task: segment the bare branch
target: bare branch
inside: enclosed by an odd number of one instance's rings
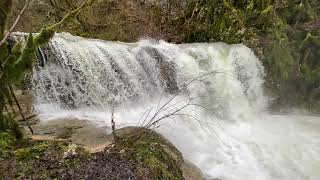
[[[158,104],[156,109],[156,113],[158,111],[162,98],[163,94],[161,94]]]
[[[21,17],[30,3],[31,1],[32,0],[27,0],[26,3],[23,8],[19,13],[16,19],[9,30],[5,35],[1,41],[0,43],[0,47],[3,43],[5,43],[8,38],[15,28],[19,21]]]
[[[142,115],[139,119],[136,126],[138,126],[140,122],[149,110],[148,108]]]
[[[189,103],[187,103],[181,107],[170,113],[160,117],[161,118],[156,119],[157,115],[158,117],[160,113],[169,109],[176,106],[178,104],[182,103],[184,100],[178,102],[170,105],[171,102],[179,95],[191,84],[195,81],[200,80],[203,78],[212,74],[219,73],[223,73],[225,72],[221,72],[220,69],[198,76],[191,80],[186,84],[175,94],[159,108],[159,104],[161,103],[162,94],[156,109],[156,110],[154,114],[149,120],[147,124],[145,126],[146,128],[150,128],[151,126],[155,126],[158,122],[164,119],[175,115],[182,110],[188,106],[197,106],[202,108],[206,110],[210,110],[204,106],[200,104],[195,103],[192,101],[196,98],[190,98],[188,102]],[[149,110],[148,114],[149,114],[151,110]],[[147,118],[147,116],[144,121],[145,122]],[[142,127],[144,124],[143,122]]]
[[[208,108],[203,105],[195,103],[191,103],[193,104],[190,104],[190,106],[196,106],[201,108],[205,110],[212,110]]]
[[[219,73],[220,70],[215,70],[217,71],[213,71],[199,76],[195,78],[190,81],[182,88],[171,98],[158,110],[160,110],[164,108],[166,106],[174,99],[191,84],[195,81],[207,76],[211,75],[212,74]]]
[[[153,108],[154,107],[151,107],[148,112],[142,124],[142,126],[143,126],[148,117],[150,113]]]
[[[9,85],[9,87],[11,94],[12,95],[17,106],[18,106],[19,112],[23,120],[26,122],[27,126],[32,134],[34,134],[34,132],[29,123],[29,122],[25,117],[22,111],[22,109],[15,94],[13,89],[11,85]]]
[[[82,5],[68,13],[62,20],[46,28],[51,29],[53,29],[58,27],[62,24],[68,20],[72,17],[73,17],[81,11],[79,10],[81,10],[86,7],[92,4],[95,0],[86,0]]]
[[[171,113],[165,115],[154,121],[153,120],[155,119],[151,119],[146,126],[146,128],[150,128],[151,126],[155,125],[160,121],[173,115],[179,112],[185,108],[190,105],[191,101],[190,99],[189,102],[183,106],[176,110]]]

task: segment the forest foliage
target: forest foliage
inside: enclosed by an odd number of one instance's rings
[[[297,102],[302,102],[315,107],[320,98],[320,61],[317,60],[319,56],[320,16],[320,1],[316,0],[248,0],[244,1],[232,0],[100,0],[92,6],[85,9],[58,29],[60,32],[64,31],[85,37],[130,42],[136,41],[141,38],[148,37],[165,40],[169,42],[181,43],[204,42],[211,42],[242,43],[252,48],[264,64],[267,73],[266,84],[272,92],[280,97],[276,103],[287,104],[293,104]],[[33,2],[24,18],[24,23],[18,25],[17,30],[28,32],[37,32],[42,25],[58,21],[68,12],[80,4],[84,0],[38,0]],[[16,2],[16,10],[21,9]]]
[[[84,2],[79,6],[69,11],[59,22],[45,26],[39,30],[39,33],[35,34],[29,33],[25,40],[17,41],[8,41],[8,34],[15,26],[19,19],[19,15],[17,15],[17,20],[12,24],[11,29],[7,27],[8,18],[12,8],[13,4],[12,0],[5,0],[0,2],[0,36],[1,40],[0,45],[0,133],[13,133],[17,139],[21,139],[23,135],[19,126],[13,118],[15,111],[13,107],[14,104],[18,106],[22,117],[24,118],[13,89],[13,85],[19,85],[24,78],[26,74],[32,71],[34,63],[36,59],[36,52],[40,46],[45,45],[54,35],[55,31],[59,26],[75,16],[79,11],[85,7],[92,5],[93,0],[88,0]],[[27,7],[29,0],[22,4]],[[29,129],[33,133],[32,129],[28,124]],[[24,12],[21,9],[20,15]],[[10,106],[12,111],[8,111]]]
[[[11,146],[24,136],[21,129],[8,108],[12,107],[15,102],[13,86],[19,85],[27,73],[31,73],[36,57],[36,52],[39,47],[46,44],[53,36],[55,32],[67,32],[84,37],[118,41],[133,42],[145,37],[160,39],[176,43],[211,42],[242,43],[253,49],[264,65],[266,73],[266,87],[279,97],[275,104],[288,104],[299,105],[319,111],[320,103],[320,0],[246,0],[242,1],[236,0],[98,0],[93,4],[93,0],[32,0],[14,30],[30,33],[23,41],[6,41],[0,44],[0,156],[7,157]],[[26,0],[0,0],[0,41],[4,37],[25,5]],[[136,155],[144,155],[148,158],[138,158],[138,160],[151,165],[155,162],[147,161],[150,155],[146,153],[144,146],[140,146]],[[156,151],[149,151],[156,155]]]

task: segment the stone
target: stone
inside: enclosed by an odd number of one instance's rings
[[[107,138],[107,130],[104,128],[98,127],[88,121],[75,118],[64,118],[60,119],[56,119],[48,121],[39,121],[41,122],[32,126],[34,131],[35,135],[50,136],[56,139],[64,139],[71,142],[84,145],[88,150],[97,151],[101,149],[112,143],[112,140]]]
[[[206,179],[200,169],[195,165],[189,161],[188,160],[184,160],[184,164],[183,162],[181,169],[182,168],[183,173],[185,180],[206,180]],[[213,179],[216,180],[220,180],[218,179]]]
[[[32,126],[36,135],[31,136],[32,139],[41,140],[48,140],[57,139],[65,141],[70,141],[75,144],[80,144],[91,153],[95,153],[104,151],[107,147],[114,148],[114,135],[107,131],[108,127],[98,127],[88,121],[75,118],[64,118],[47,121],[39,121],[41,122]],[[124,127],[115,131],[116,138],[123,139],[127,137],[131,137],[136,133],[141,131],[145,131],[150,134],[143,138],[147,138],[151,136],[152,146],[161,147],[175,162],[181,170],[184,178],[187,180],[202,180],[206,179],[199,168],[190,162],[184,159],[180,151],[176,149],[174,145],[164,137],[156,132],[139,127]],[[73,154],[73,147],[71,147],[70,153],[66,153],[65,156],[66,157]],[[122,153],[127,153],[128,150],[122,149],[118,152]],[[143,143],[144,139],[138,141]]]
[[[161,135],[153,131],[140,127],[123,127],[125,128],[117,129],[115,132],[116,138],[121,139],[129,137],[134,137],[134,135],[138,132],[145,131],[147,132],[147,136],[140,139],[137,141],[143,142],[145,138],[147,141],[149,137],[150,138],[151,144],[156,144],[158,145],[165,150],[165,152],[169,154],[177,163],[181,170],[182,170],[183,176],[186,180],[204,180],[206,179],[199,168],[198,167],[187,160],[184,159],[181,153],[171,142]],[[113,135],[109,133],[108,138],[113,139]]]

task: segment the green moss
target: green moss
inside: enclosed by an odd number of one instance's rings
[[[4,44],[0,46],[0,58],[1,62],[5,61],[3,60],[7,58],[9,54],[8,47],[7,43],[4,43]]]
[[[284,43],[284,45],[276,43],[274,43],[270,48],[268,51],[268,54],[267,59],[269,64],[274,68],[273,70],[274,76],[286,80],[294,73],[295,61],[291,54],[291,53],[287,47],[286,48]]]
[[[274,2],[270,1],[261,2],[260,0],[243,1],[225,0],[208,0],[210,1],[201,0],[199,1],[193,1],[188,3],[184,11],[178,19],[177,24],[178,31],[186,35],[185,41],[190,42],[219,41],[230,43],[239,43],[251,39],[256,38],[256,34],[264,31],[265,27],[272,23],[269,16],[274,12]],[[187,29],[188,33],[184,33]]]
[[[40,142],[42,143],[37,143],[33,145],[30,145],[26,147],[15,150],[14,154],[14,158],[18,161],[28,161],[32,160],[37,159],[42,156],[43,156],[45,152],[53,152],[53,151],[60,156],[62,156],[64,151],[65,152],[68,148],[68,144],[64,143],[52,142]]]
[[[26,140],[22,145],[16,146],[13,155],[9,156],[7,160],[2,162],[0,165],[0,173],[6,172],[6,178],[11,179],[54,179],[60,176],[58,175],[67,169],[76,169],[80,164],[82,159],[90,157],[88,152],[82,147],[78,146],[76,149],[77,154],[69,157],[65,157],[65,153],[69,150],[69,144],[65,142],[55,141],[32,141]]]
[[[29,34],[29,35],[21,55],[16,58],[15,59],[13,55],[10,57],[14,58],[11,61],[6,64],[5,68],[6,78],[10,81],[7,81],[11,84],[14,84],[21,81],[25,76],[25,73],[29,72],[32,70],[33,66],[33,62],[35,58],[35,48],[32,34]]]
[[[55,30],[54,32],[53,28],[47,27],[48,28],[43,28],[37,36],[35,36],[34,41],[36,46],[38,47],[45,44],[49,42],[49,40],[54,36]]]
[[[14,152],[15,159],[19,161],[26,160],[31,160],[38,157],[44,152],[48,149],[49,145],[45,143],[43,143],[33,147],[28,147],[19,149]]]
[[[23,134],[18,124],[11,115],[3,116],[0,115],[0,131],[3,131],[1,132],[12,134],[16,139],[21,140],[23,135]],[[1,91],[1,87],[0,89]],[[1,100],[1,96],[0,98]]]
[[[183,179],[182,176],[180,168],[177,164],[174,163],[175,161],[167,152],[163,150],[163,146],[162,148],[159,144],[155,144],[143,143],[136,147],[135,152],[135,160],[140,163],[141,163],[150,168],[152,174],[155,179]]]
[[[22,47],[22,42],[16,42],[13,47],[12,50],[12,54],[16,59],[21,56],[22,52],[21,53]]]
[[[12,135],[10,133],[4,132],[0,132],[0,160],[3,159],[4,159],[8,158],[10,154],[10,149],[11,151],[16,143],[16,138]]]
[[[154,179],[184,179],[182,171],[180,165],[181,165],[182,157],[179,151],[171,144],[167,141],[160,135],[154,132],[142,128],[140,129],[138,128],[133,132],[120,137],[116,145],[118,149],[126,149],[132,152],[132,160],[150,169],[151,175]]]

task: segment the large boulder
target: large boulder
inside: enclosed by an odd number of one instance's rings
[[[113,135],[109,135],[114,137],[116,147],[123,151],[127,151],[132,154],[132,159],[137,162],[149,168],[153,179],[180,179],[193,180],[195,179],[200,180],[205,179],[199,168],[184,159],[180,151],[169,141],[164,137],[154,131],[145,128],[139,127],[127,127],[120,129],[116,130]]]
[[[66,118],[47,121],[43,121],[33,126],[35,134],[31,138],[38,140],[43,140],[62,139],[74,143],[84,145],[84,148],[90,151],[97,160],[102,162],[107,157],[118,158],[130,161],[130,166],[134,165],[143,172],[143,177],[149,177],[152,179],[173,179],[200,180],[205,179],[199,168],[184,159],[180,151],[169,141],[164,137],[154,131],[140,127],[126,127],[116,130],[112,134],[110,127],[98,127],[88,121],[74,118]],[[82,164],[80,170],[74,173],[67,171],[65,173],[66,177],[82,177],[83,174],[89,173],[88,175],[101,174],[107,169],[97,169],[87,172],[84,170],[97,165],[96,161],[86,160]],[[108,154],[116,154],[120,153],[120,157],[115,157]]]

